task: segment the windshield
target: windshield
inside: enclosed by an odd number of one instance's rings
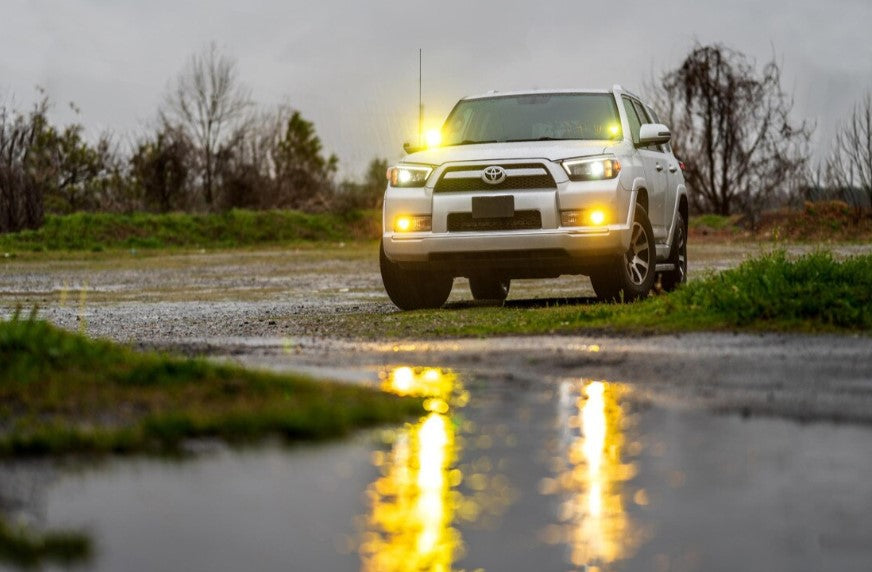
[[[555,140],[612,140],[621,138],[620,120],[614,97],[610,94],[541,94],[494,97],[460,101],[446,120],[442,132],[443,145],[454,145],[493,142]]]

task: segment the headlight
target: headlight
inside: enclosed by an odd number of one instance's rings
[[[390,168],[387,174],[392,187],[420,187],[424,186],[433,168],[428,166],[421,166],[402,165]]]
[[[589,158],[568,159],[561,162],[571,181],[588,181],[613,179],[619,175],[621,168],[620,162],[612,157],[597,157]]]

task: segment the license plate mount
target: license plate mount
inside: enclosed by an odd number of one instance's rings
[[[501,196],[472,197],[472,219],[501,218],[511,218],[515,215],[514,195],[499,195]]]

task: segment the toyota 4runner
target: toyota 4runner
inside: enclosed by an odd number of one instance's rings
[[[449,114],[441,131],[441,143],[425,150],[414,150],[389,171],[384,199],[380,265],[384,286],[391,300],[401,309],[436,308],[447,300],[455,277],[468,277],[474,299],[505,300],[512,279],[557,277],[563,274],[588,275],[599,299],[629,301],[647,296],[658,279],[663,290],[670,290],[686,280],[686,250],[688,203],[681,165],[669,147],[670,131],[639,98],[617,86],[610,90],[573,90],[494,93],[462,99]]]

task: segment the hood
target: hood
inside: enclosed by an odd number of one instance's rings
[[[543,141],[477,144],[441,147],[421,151],[407,155],[403,160],[404,163],[419,163],[437,166],[449,162],[469,161],[480,162],[495,162],[500,160],[523,159],[544,159],[555,161],[569,158],[608,153],[610,149],[622,144],[621,142],[587,141]]]

